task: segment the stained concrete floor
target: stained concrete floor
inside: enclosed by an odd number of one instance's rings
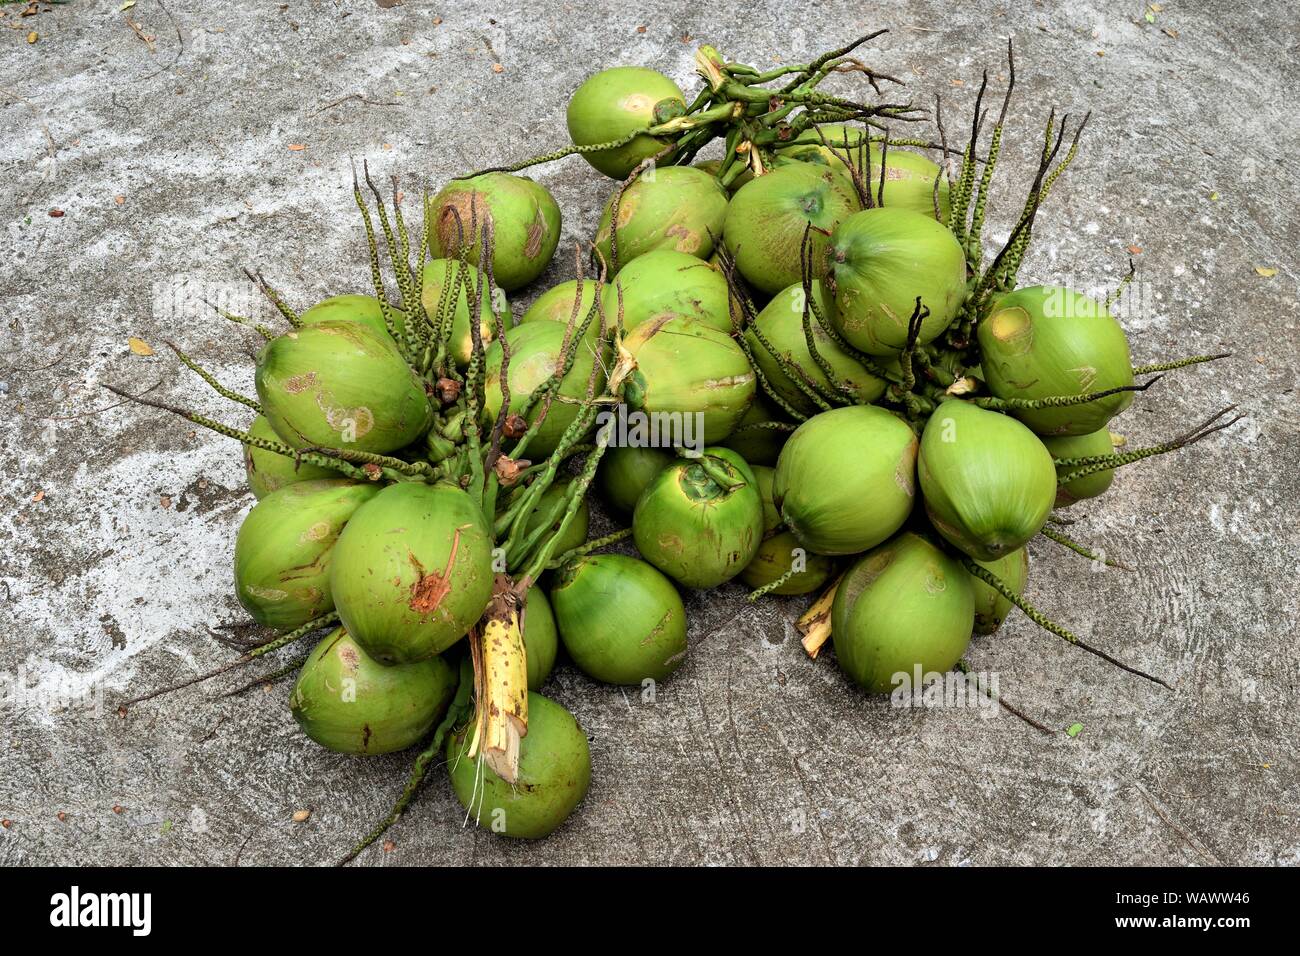
[[[366,865],[433,863],[1283,864],[1300,862],[1295,704],[1300,668],[1296,574],[1299,428],[1297,397],[1297,27],[1284,5],[1169,2],[1147,23],[1140,3],[947,2],[751,4],[656,2],[638,11],[587,2],[529,4],[523,13],[488,3],[239,2],[79,0],[21,19],[16,5],[0,6],[0,150],[6,247],[0,277],[1,590],[0,863],[327,863],[386,809],[406,777],[407,756],[360,760],[328,754],[301,736],[286,711],[287,684],[223,699],[234,680],[113,715],[116,700],[228,660],[213,629],[242,619],[229,584],[234,531],[248,507],[237,446],[152,410],[123,405],[98,385],[108,381],[241,422],[166,353],[172,338],[234,385],[249,391],[255,337],[195,305],[200,295],[271,318],[239,271],[259,267],[301,307],[327,295],[369,288],[347,169],[353,156],[415,185],[562,145],[565,98],[591,69],[630,62],[656,67],[693,89],[691,52],[701,40],[757,65],[797,61],[882,25],[893,32],[863,52],[876,68],[902,77],[918,103],[941,93],[954,130],[968,113],[982,65],[1002,90],[1004,37],[1015,35],[1020,82],[990,232],[1004,238],[1049,108],[1094,113],[1080,158],[1048,202],[1022,279],[1111,288],[1132,255],[1141,270],[1123,315],[1138,363],[1227,349],[1232,360],[1169,375],[1117,423],[1135,445],[1172,435],[1234,401],[1248,418],[1193,450],[1124,471],[1107,497],[1074,509],[1073,534],[1138,570],[1100,572],[1048,541],[1034,546],[1030,598],[1092,641],[1174,683],[1170,692],[1126,676],[1016,617],[970,652],[1011,701],[1056,729],[1082,724],[1079,734],[1042,736],[1014,718],[965,709],[901,711],[854,691],[830,660],[807,661],[791,628],[799,600],[747,605],[738,586],[690,597],[691,657],[651,704],[562,669],[546,691],[571,709],[591,736],[595,779],[582,810],[546,842],[519,845],[467,828],[441,773]],[[590,235],[610,185],[576,158],[536,171],[565,211],[565,245]],[[154,347],[152,357],[131,352],[132,335]],[[565,253],[545,279],[570,275]]]

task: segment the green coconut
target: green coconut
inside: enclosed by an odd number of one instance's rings
[[[775,477],[775,468],[759,465],[751,465],[750,467],[755,479],[755,484],[759,492],[763,511],[763,536],[770,536],[782,523],[780,512],[775,504],[773,496],[773,485]]]
[[[510,412],[520,414],[533,394],[553,375],[558,375],[563,366],[563,350],[566,338],[566,326],[556,323],[538,321],[517,326],[506,333],[510,350],[509,373]],[[577,344],[573,364],[561,382],[557,398],[551,402],[539,432],[530,440],[526,453],[530,460],[539,461],[555,451],[564,432],[579,415],[580,409],[574,402],[585,399],[595,357],[592,343],[584,341]],[[486,356],[484,422],[495,421],[502,404],[501,372],[503,353],[499,343],[494,342]],[[528,417],[529,425],[535,423],[542,413],[543,401],[534,403]],[[595,386],[597,395],[603,386],[604,375],[598,371]]]
[[[758,177],[736,192],[727,208],[723,232],[724,241],[742,275],[752,286],[771,294],[801,281],[801,242],[809,224],[814,278],[826,273],[827,234],[861,207],[851,181],[835,170],[803,163],[791,163]]]
[[[326,447],[385,454],[410,445],[423,435],[432,420],[432,410],[421,379],[409,366],[390,337],[361,322],[331,321],[294,329],[268,342],[258,359],[255,377],[256,390],[267,419],[284,442],[299,447]]]
[[[1122,328],[1102,303],[1066,288],[1051,286],[1036,286],[1019,289],[998,298],[976,326],[985,380],[994,396],[1006,399],[1036,399],[1054,396],[1078,396],[1134,384],[1129,346]],[[1035,409],[1018,409],[1013,413],[1037,434],[1081,436],[1103,429],[1112,418],[1132,404],[1134,392],[1125,391],[1081,405]]]
[[[493,540],[490,527],[474,499],[455,485],[400,482],[388,486],[355,513],[336,544],[330,567],[330,585],[341,623],[370,656],[385,665],[424,660],[442,652],[464,636],[485,610],[493,588]]]
[[[676,460],[674,453],[662,448],[639,446],[608,447],[598,464],[597,485],[607,501],[619,511],[630,514],[642,492],[661,471]]]
[[[630,408],[658,417],[661,428],[668,422],[681,424],[683,436],[688,428],[696,446],[720,442],[734,430],[755,398],[756,378],[743,349],[727,333],[685,318],[658,318],[643,323],[626,336],[622,346],[635,358],[636,367],[625,383],[625,400]],[[702,436],[696,430],[696,422],[702,422]]]
[[[713,253],[714,237],[721,236],[727,209],[728,195],[712,176],[694,167],[663,167],[655,170],[653,176],[644,174],[624,191],[619,203],[618,244],[618,265],[622,267],[641,255],[658,250],[671,250],[706,259]],[[614,197],[605,206],[594,244],[607,263],[612,263],[610,244],[610,228]]]
[[[517,780],[512,784],[500,778],[480,757],[472,758],[467,754],[474,735],[473,724],[449,736],[445,752],[452,787],[457,799],[477,824],[503,836],[538,840],[556,830],[581,802],[589,787],[591,774],[590,754],[586,734],[564,707],[537,693],[528,693],[528,732],[520,742]]]
[[[779,292],[759,314],[745,334],[751,353],[771,388],[792,407],[803,415],[815,414],[818,407],[782,368],[776,356],[787,363],[793,363],[806,374],[805,383],[810,379],[825,392],[859,404],[871,404],[884,393],[886,382],[871,373],[837,345],[810,310],[808,316],[808,328],[804,324],[805,293],[801,284],[795,284]],[[825,291],[821,283],[814,281],[811,286],[814,301],[828,323],[834,324],[834,301]],[[808,329],[810,329],[818,354],[835,374],[832,381],[808,348]]]
[[[559,240],[561,228],[561,213],[554,199],[545,187],[525,177],[493,171],[468,179],[452,181],[430,201],[426,214],[429,227],[429,246],[435,257],[459,260],[462,245],[467,247],[468,262],[477,267],[481,249],[479,231],[490,214],[493,225],[494,244],[492,268],[496,284],[507,291],[522,287],[539,276],[550,262]]]
[[[562,644],[576,665],[586,674],[605,683],[635,685],[647,680],[662,681],[677,669],[685,658],[687,622],[681,598],[670,580],[647,562],[617,553],[584,556],[569,562],[557,572],[549,594]]]
[[[756,555],[764,533],[763,504],[752,470],[736,452],[722,448],[708,448],[700,459],[679,461],[665,468],[650,484],[637,501],[632,523],[634,540],[641,555],[661,571],[687,587],[712,588],[738,575]]]
[[[832,605],[832,638],[839,665],[852,679],[871,693],[887,693],[904,683],[914,684],[918,668],[922,676],[950,671],[961,658],[970,641],[974,619],[974,600],[968,572],[956,561],[920,535],[906,531],[864,555],[843,575]]]
[[[438,322],[438,313],[445,287],[449,281],[453,283],[452,289],[447,291],[448,305],[452,310],[452,326],[448,341],[448,348],[453,361],[462,369],[467,367],[472,356],[473,341],[469,318],[471,296],[466,290],[461,271],[468,273],[469,286],[479,298],[480,328],[481,340],[485,347],[493,340],[496,326],[493,303],[487,291],[486,282],[479,293],[477,271],[455,260],[445,259],[433,259],[424,264],[422,277],[421,302],[430,322]],[[505,326],[510,327],[510,305],[503,292],[498,288],[495,307],[501,313]]]
[[[575,333],[582,327],[602,289],[597,281],[589,279],[583,281],[580,294],[578,288],[578,280],[564,281],[542,293],[524,313],[519,322],[523,324],[541,321],[553,322],[566,329],[572,318]],[[601,316],[597,314],[592,316],[584,334],[588,341],[595,341],[600,334]],[[615,320],[615,315],[606,308],[604,322],[610,326]],[[578,301],[578,310],[574,311],[575,297]]]
[[[1041,440],[1054,459],[1086,458],[1113,454],[1115,450],[1113,436],[1106,427],[1097,431],[1077,436],[1044,436]],[[1114,479],[1114,468],[1105,470],[1058,485],[1055,507],[1062,508],[1081,500],[1097,497],[1109,489]],[[1057,466],[1058,480],[1078,466]]]
[[[335,752],[355,754],[381,754],[401,750],[420,742],[446,711],[457,689],[457,674],[441,657],[387,667],[370,658],[343,628],[337,628],[318,643],[302,667],[290,698],[290,710],[304,732],[315,742]]]
[[[860,553],[884,541],[900,529],[911,513],[915,498],[917,439],[910,426],[898,416],[877,406],[852,405],[820,413],[800,425],[781,451],[773,481],[773,498],[788,528],[808,551],[829,556]]]
[[[259,624],[285,632],[294,629],[335,608],[329,577],[336,540],[360,506],[378,495],[381,488],[340,479],[321,479],[296,482],[263,497],[246,516],[235,538],[234,573],[237,599]]]
[[[294,483],[306,481],[341,477],[337,471],[302,462],[296,462],[293,458],[245,444],[244,449],[245,469],[249,488],[258,500],[273,492]],[[268,441],[283,442],[264,415],[258,415],[248,429],[250,436]]]
[[[558,633],[553,612],[544,590],[535,584],[528,588],[523,618],[523,637],[525,648],[528,687],[530,691],[539,691],[553,669],[558,649]]]
[[[764,539],[752,559],[739,575],[739,579],[752,590],[765,587],[793,569],[795,573],[784,583],[767,593],[785,596],[807,594],[817,590],[828,581],[834,570],[834,559],[826,556],[808,553],[791,532],[783,531]]]
[[[960,310],[967,294],[966,259],[960,244],[947,227],[919,213],[899,207],[880,207],[861,211],[843,220],[829,239],[830,280],[836,297],[835,328],[850,345],[868,354],[884,356],[899,354],[906,344],[909,323],[918,295],[929,314],[921,324],[918,343],[927,344],[947,329]]]
[[[974,629],[976,634],[987,635],[996,632],[1013,606],[1013,602],[998,591],[972,574],[970,581],[975,603]],[[1027,578],[1029,563],[1028,548],[1021,548],[994,561],[979,561],[975,562],[1001,580],[1016,596],[1022,594]]]
[[[618,141],[669,118],[671,112],[685,112],[686,106],[683,93],[670,78],[652,69],[634,66],[606,69],[593,74],[573,93],[567,108],[567,125],[572,142],[580,147]],[[662,152],[670,142],[647,135],[639,135],[622,146],[584,153],[584,158],[597,170],[615,179],[625,179],[639,163]]]
[[[761,392],[756,392],[754,400],[739,421],[732,433],[720,444],[738,452],[751,465],[775,465],[781,449],[789,435],[790,431],[765,426],[775,423],[784,423],[785,419],[766,399]]]
[[[1052,457],[1040,439],[1016,419],[957,399],[943,402],[927,421],[921,438],[918,471],[922,495],[930,522],[948,541],[976,560],[996,560],[1021,547],[1040,531],[1055,502],[1057,483]]]
[[[300,324],[307,325],[343,321],[360,322],[379,332],[392,337],[384,317],[380,302],[374,295],[346,294],[329,298],[303,311],[299,316]],[[398,336],[404,335],[406,316],[401,309],[390,306],[389,311],[394,323],[394,330]]]
[[[605,311],[611,322],[616,319],[621,299],[624,330],[630,330],[646,321],[667,316],[679,316],[694,320],[724,332],[731,332],[730,296],[726,278],[719,272],[697,256],[671,250],[660,250],[640,255],[623,267],[605,294]]]

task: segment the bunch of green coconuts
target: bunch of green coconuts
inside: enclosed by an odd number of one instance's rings
[[[395,186],[391,207],[369,177],[354,190],[369,245],[374,295],[340,295],[298,313],[258,275],[289,330],[264,329],[254,399],[233,393],[181,354],[220,393],[257,413],[246,429],[172,409],[243,443],[254,504],[235,541],[235,593],[252,618],[278,635],[243,655],[245,662],[310,635],[319,641],[298,670],[290,709],[308,737],[335,752],[369,755],[422,746],[403,798],[349,859],[401,815],[431,764],[444,757],[454,791],[474,819],[509,837],[540,838],[558,827],[583,799],[591,774],[587,737],[568,710],[540,694],[559,655],[597,682],[638,686],[671,679],[689,650],[681,588],[710,589],[735,579],[758,596],[819,594],[804,622],[811,655],[828,639],[843,670],[868,693],[889,693],[897,675],[957,669],[974,634],[993,634],[1014,605],[1061,638],[1081,642],[1024,601],[1028,543],[1040,534],[1093,558],[1061,533],[1053,511],[1104,493],[1118,467],[1185,445],[1226,425],[1221,413],[1190,433],[1149,448],[1117,451],[1111,423],[1144,387],[1134,377],[1209,360],[1205,355],[1134,368],[1124,331],[1104,303],[1062,287],[1016,283],[1038,210],[1079,145],[1053,114],[1027,199],[1002,247],[986,257],[982,226],[1015,75],[989,137],[978,122],[964,145],[893,136],[890,128],[926,118],[910,105],[885,102],[875,74],[850,54],[877,33],[809,62],[762,72],[701,47],[696,59],[704,88],[690,101],[669,77],[639,66],[598,71],[568,101],[569,146],[537,159],[455,180],[424,202],[423,228],[408,231]],[[543,290],[529,288],[554,258],[562,214],[547,189],[519,172],[576,153],[617,183],[574,278]],[[521,637],[518,747],[505,777],[476,748],[499,635],[514,625]],[[836,73],[861,73],[878,95],[865,104],[821,91],[821,82]],[[589,498],[620,530],[589,538]],[[523,310],[508,301],[540,291]],[[696,156],[717,140],[722,157]]]

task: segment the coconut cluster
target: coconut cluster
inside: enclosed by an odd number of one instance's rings
[[[391,207],[367,176],[354,190],[368,239],[374,295],[340,295],[298,313],[263,282],[289,329],[263,332],[254,400],[219,389],[258,413],[244,430],[185,415],[243,442],[253,506],[235,541],[235,594],[254,620],[279,634],[247,658],[316,635],[289,701],[309,738],[334,751],[367,756],[425,745],[395,820],[436,754],[445,753],[453,790],[475,819],[506,836],[538,838],[557,828],[584,798],[591,772],[586,736],[569,712],[540,694],[563,647],[568,664],[601,683],[648,687],[671,678],[689,653],[682,591],[742,582],[753,597],[818,595],[801,624],[811,657],[829,641],[841,669],[869,693],[889,693],[901,676],[959,669],[973,636],[993,634],[1014,606],[1054,633],[1078,643],[1024,600],[1030,542],[1039,534],[1091,555],[1052,527],[1054,511],[1105,492],[1116,468],[1189,443],[1224,425],[1217,417],[1195,432],[1147,449],[1117,451],[1110,423],[1144,387],[1134,376],[1207,360],[1205,356],[1134,369],[1124,332],[1109,306],[1065,288],[1016,282],[1036,214],[1078,143],[1059,156],[1066,127],[1049,119],[1048,149],[1010,239],[986,258],[981,233],[1006,107],[980,157],[978,129],[964,149],[889,136],[880,118],[910,119],[910,106],[857,104],[815,91],[854,47],[770,75],[723,60],[706,46],[697,59],[706,87],[691,102],[667,76],[636,66],[602,71],[587,79],[568,104],[571,146],[539,161],[576,153],[617,183],[574,277],[542,291],[530,288],[556,254],[562,213],[547,189],[511,168],[457,179],[423,202],[424,224],[412,241],[395,190]],[[589,538],[589,497],[622,522],[617,533]],[[715,138],[727,146],[722,160],[695,156]],[[513,309],[507,295],[533,297],[527,310]]]

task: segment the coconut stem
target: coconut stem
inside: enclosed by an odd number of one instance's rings
[[[758,588],[752,591],[748,594],[747,599],[752,603],[783,586],[799,572],[792,567],[777,578]]]
[[[1133,374],[1138,375],[1159,372],[1165,372],[1231,357],[1232,353],[1227,352],[1215,354],[1193,356],[1164,363],[1158,363],[1140,366],[1133,369]]]
[[[503,780],[512,785],[517,783],[520,741],[527,734],[528,696],[526,656],[521,623],[523,599],[507,576],[500,573],[495,579],[493,596],[483,620],[469,635],[475,678],[476,718],[467,757],[480,759]]]
[[[471,661],[466,657],[461,663],[459,683],[456,694],[447,712],[433,733],[428,746],[417,756],[406,784],[389,814],[341,859],[336,865],[343,866],[355,859],[359,854],[382,836],[402,815],[418,793],[431,763],[441,755],[447,734],[471,712],[471,696],[474,686],[474,674]]]
[[[1169,689],[1173,689],[1164,680],[1122,662],[1107,653],[1084,642],[1067,629],[1053,622],[1040,612],[1022,596],[1016,593],[995,575],[963,554],[960,559],[967,571],[991,587],[1022,610],[1038,626],[1075,646],[1108,662],[1120,669],[1158,684]]]
[[[1237,415],[1226,421],[1218,421],[1235,409],[1237,405],[1229,405],[1189,431],[1167,442],[1119,454],[1060,459],[1053,459],[1058,468],[1072,469],[1058,478],[1058,485],[1064,485],[1076,480],[1186,447],[1241,420],[1245,416]]]
[[[122,702],[118,705],[117,712],[120,717],[125,717],[130,707],[200,683],[243,666],[265,655],[297,641],[308,635],[332,625],[339,620],[337,612],[332,611],[306,623],[293,631],[268,641],[248,651],[235,660],[219,667],[183,681]]]
[[[354,163],[352,168],[354,200],[361,214],[367,242],[368,255],[373,288],[387,331],[402,352],[404,357],[410,363],[414,357],[408,354],[403,337],[398,335],[395,318],[387,302],[387,294],[383,279],[376,238],[369,208],[361,189]],[[367,170],[367,182],[369,178]]]
[[[262,675],[220,695],[223,699],[239,696],[248,691],[260,686],[269,686],[288,676],[297,672],[306,662],[310,655],[306,655],[269,673]]]
[[[215,392],[231,401],[241,404],[260,414],[262,409],[258,402],[231,390],[221,384],[215,377],[200,366],[173,343],[169,340],[164,342],[180,360],[184,364],[202,378]]]
[[[1136,270],[1136,265],[1131,255],[1128,260],[1128,271],[1119,283],[1114,291],[1108,295],[1105,301],[1105,307],[1109,310],[1111,306],[1118,302],[1135,276]]]
[[[1044,527],[1038,532],[1045,537],[1063,546],[1077,554],[1095,563],[1100,562],[1106,566],[1130,572],[1135,569],[1104,557],[1101,553],[1096,553],[1063,534]]]

